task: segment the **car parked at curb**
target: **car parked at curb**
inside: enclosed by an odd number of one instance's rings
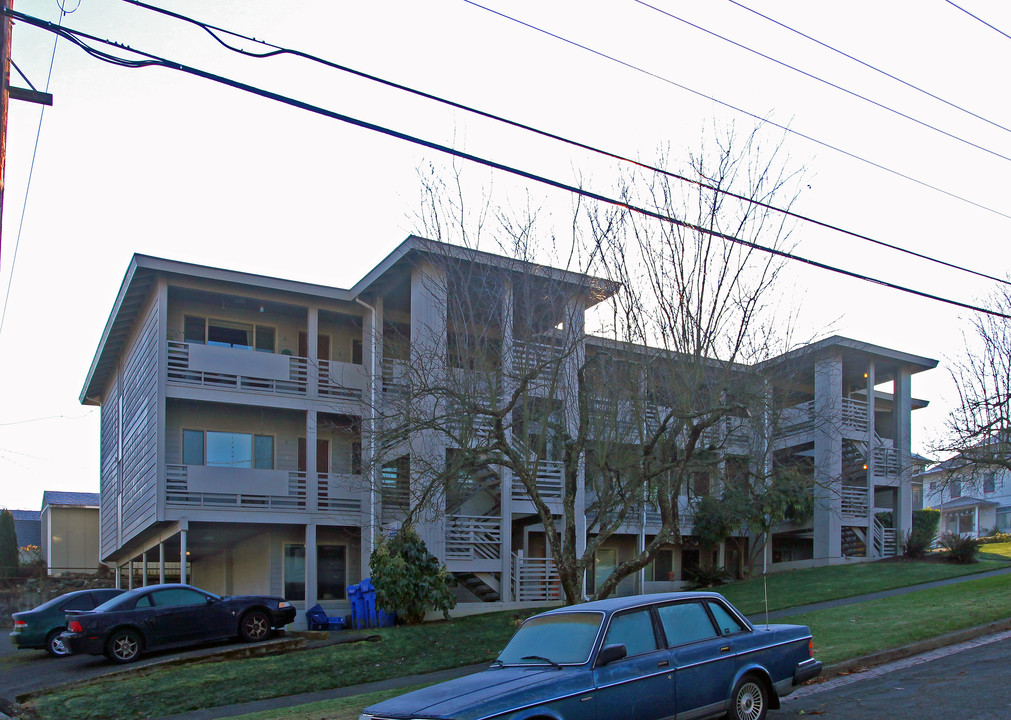
[[[12,645],[19,649],[45,649],[52,657],[61,657],[68,654],[59,635],[66,629],[66,615],[69,611],[93,609],[97,606],[123,593],[122,589],[104,588],[100,589],[74,591],[58,596],[30,610],[12,613],[13,630],[10,634]]]
[[[495,718],[514,720],[626,720],[697,719],[726,715],[733,720],[761,720],[801,683],[820,674],[823,663],[813,658],[813,640],[808,627],[795,625],[753,625],[718,593],[692,592],[614,598],[555,609],[526,620],[491,666],[485,671],[402,695],[366,708],[358,720],[487,720]]]
[[[295,619],[296,610],[285,598],[269,596],[240,596],[224,597],[189,585],[179,584],[163,584],[133,589],[97,607],[93,611],[68,613],[66,619],[67,629],[61,636],[64,645],[71,654],[104,655],[114,662],[127,663],[137,659],[143,652],[186,646],[224,639],[237,638],[249,642],[267,639],[274,628],[282,628]]]

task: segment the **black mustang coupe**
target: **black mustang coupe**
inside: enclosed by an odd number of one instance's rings
[[[183,646],[236,637],[248,642],[266,639],[274,628],[282,628],[295,619],[296,611],[289,602],[280,597],[262,596],[244,596],[222,597],[198,588],[181,584],[166,584],[143,587],[128,591],[96,607],[93,611],[67,613],[67,630],[61,636],[65,648],[72,654],[103,654],[116,663],[129,663],[145,651]]]

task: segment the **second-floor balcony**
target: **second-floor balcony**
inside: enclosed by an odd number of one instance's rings
[[[313,363],[307,358],[281,354],[174,341],[168,341],[168,377],[169,384],[192,386],[221,390],[275,394],[290,396],[308,396],[310,374],[315,372],[318,395],[323,398],[360,401],[368,383],[367,373],[361,365],[323,360]]]

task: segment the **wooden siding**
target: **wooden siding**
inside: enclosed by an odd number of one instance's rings
[[[158,418],[158,377],[160,340],[157,302],[152,302],[144,317],[143,324],[130,347],[122,364],[121,375],[123,394],[122,502],[122,542],[125,542],[157,520],[158,467],[157,452],[159,439]]]
[[[100,451],[100,531],[99,550],[100,558],[109,557],[118,547],[117,516],[117,499],[119,495],[118,457],[119,385],[114,377],[104,397],[101,412]]]

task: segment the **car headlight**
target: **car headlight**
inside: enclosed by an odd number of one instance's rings
[[[290,602],[286,601],[287,600],[283,600],[278,603],[278,608],[281,609],[292,607]]]

